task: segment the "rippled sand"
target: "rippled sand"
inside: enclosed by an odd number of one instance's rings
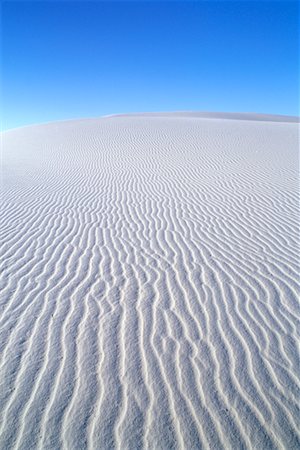
[[[297,349],[299,326],[299,194],[297,181],[299,124],[292,118],[258,116],[177,114],[115,116],[97,119],[61,122],[22,128],[3,133],[1,237],[0,364],[0,449],[188,449],[299,449],[299,357]]]

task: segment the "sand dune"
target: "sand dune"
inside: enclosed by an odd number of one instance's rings
[[[277,115],[266,114],[252,113],[240,113],[208,112],[195,112],[191,111],[185,112],[179,111],[177,112],[141,113],[122,114],[105,116],[108,117],[158,117],[170,118],[181,117],[182,119],[187,118],[217,119],[249,120],[262,121],[294,123],[299,123],[300,118],[295,116]]]
[[[300,447],[299,425],[299,359],[297,349],[299,326],[299,205],[297,177],[298,125],[294,119],[220,116],[177,113],[173,114],[114,116],[97,119],[70,121],[21,128],[3,133],[1,237],[0,364],[0,449],[7,449],[210,449],[295,449]]]

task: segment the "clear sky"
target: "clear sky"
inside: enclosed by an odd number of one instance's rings
[[[298,115],[298,44],[299,4],[295,1],[198,1],[117,2],[61,1],[7,1],[2,4],[2,129],[11,128],[33,123],[127,112],[188,110],[209,111],[261,112],[279,114]]]

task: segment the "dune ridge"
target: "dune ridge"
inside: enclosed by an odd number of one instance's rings
[[[17,129],[3,133],[1,236],[0,367],[0,447],[20,449],[114,449],[299,449],[299,358],[297,347],[299,336],[299,258],[298,124],[285,121],[223,119],[159,114],[155,116],[133,115],[54,123]]]
[[[248,120],[273,122],[294,123],[300,123],[300,118],[297,116],[279,115],[269,114],[255,113],[247,112],[249,113],[221,112],[210,112],[202,111],[204,112],[194,111],[178,111],[174,112],[153,112],[122,114],[117,114],[105,116],[104,117],[114,118],[119,117],[146,117],[148,118],[155,117],[153,118],[164,117],[165,119],[170,118],[195,118],[208,119],[241,120]]]

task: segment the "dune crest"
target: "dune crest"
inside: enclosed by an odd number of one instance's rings
[[[166,113],[157,115],[123,115],[97,119],[53,123],[17,129],[3,133],[1,237],[0,366],[0,448],[137,449],[299,449],[299,360],[296,348],[299,337],[299,267],[298,124],[291,120],[262,120],[199,116]]]

